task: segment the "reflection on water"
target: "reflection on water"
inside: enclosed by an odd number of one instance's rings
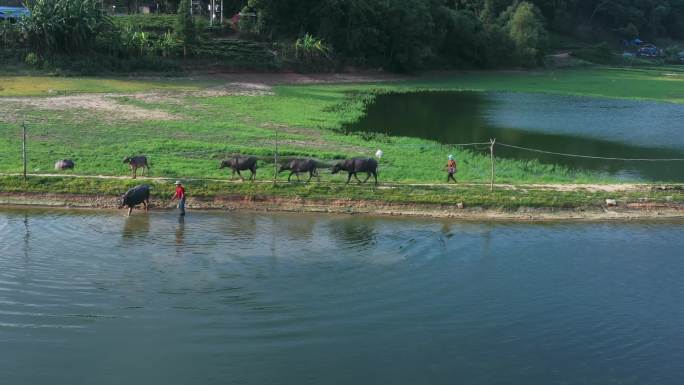
[[[299,220],[295,221],[279,222],[281,231],[290,238],[299,240],[304,241],[311,241],[314,234],[314,232],[317,221],[315,217],[308,216],[304,216]]]
[[[330,227],[330,235],[339,245],[339,247],[359,247],[364,248],[373,245],[375,236],[375,231],[371,223],[362,219],[360,220],[346,219],[333,222]]]
[[[459,92],[421,92],[415,93],[379,95],[368,107],[366,115],[359,121],[344,128],[351,132],[378,132],[400,136],[419,137],[446,143],[488,142],[490,138],[496,138],[499,142],[557,152],[606,157],[633,158],[684,158],[684,140],[681,123],[684,119],[684,106],[677,104],[540,94]],[[520,159],[537,159],[546,163],[562,164],[574,168],[586,169],[630,179],[641,179],[684,181],[684,170],[679,163],[629,162],[560,157],[497,146],[497,156]]]
[[[226,233],[237,239],[248,241],[254,240],[257,236],[257,222],[258,218],[255,216],[249,215],[251,216],[245,216],[242,220],[238,222],[234,222],[228,221],[224,223],[221,223],[222,230]]]
[[[177,245],[183,245],[185,237],[185,216],[179,216],[178,219],[178,225],[175,232],[175,241]]]
[[[145,237],[150,231],[150,219],[149,215],[145,214],[140,214],[136,215],[132,215],[128,217],[125,217],[124,222],[122,233],[121,233],[123,238],[136,238]]]
[[[456,381],[471,384],[564,384],[679,385],[682,379],[684,307],[682,223],[636,224],[510,224],[376,218],[193,212],[187,219],[168,212],[141,213],[127,219],[118,213],[34,211],[0,211],[0,383],[5,384],[246,384],[451,384]]]

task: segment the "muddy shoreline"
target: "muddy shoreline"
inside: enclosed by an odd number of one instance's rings
[[[197,210],[249,211],[258,212],[315,213],[352,215],[446,218],[468,220],[557,221],[614,221],[663,220],[684,219],[684,205],[676,204],[630,204],[613,207],[542,208],[528,207],[521,207],[515,210],[478,207],[459,207],[455,205],[421,204],[392,204],[374,201],[344,200],[315,200],[299,198],[283,198],[267,196],[257,197],[247,197],[235,195],[188,199],[187,206],[188,211]],[[117,196],[104,195],[50,194],[40,193],[1,193],[0,198],[0,208],[35,207],[49,208],[107,210],[117,209]],[[151,203],[151,210],[169,210],[175,208],[172,202],[153,199]]]

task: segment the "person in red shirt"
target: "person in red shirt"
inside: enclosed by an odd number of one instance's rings
[[[176,188],[175,193],[172,198],[172,200],[177,199],[178,199],[178,206],[180,213],[181,217],[185,215],[185,198],[186,200],[185,190],[180,181],[176,181],[175,184]]]
[[[447,183],[449,183],[452,179],[456,184],[457,182],[454,176],[457,171],[457,165],[456,161],[453,156],[454,155],[449,155],[448,158],[447,166],[446,167],[448,175],[447,178]]]

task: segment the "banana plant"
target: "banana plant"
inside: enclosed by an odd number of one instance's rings
[[[139,51],[140,56],[144,56],[148,47],[149,37],[147,33],[143,31],[135,31],[132,37],[133,44]]]
[[[310,63],[323,58],[329,58],[330,49],[326,43],[322,39],[318,39],[307,32],[303,37],[299,38],[295,41],[295,54],[298,59],[306,63]]]

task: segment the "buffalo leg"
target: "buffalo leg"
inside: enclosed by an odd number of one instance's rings
[[[373,171],[373,174],[375,181],[376,186],[378,184],[378,180],[377,171]]]
[[[314,174],[314,172],[313,171],[309,171],[309,177],[306,183],[308,184],[311,180]]]
[[[244,181],[244,179],[240,172],[240,170],[236,170],[237,173],[242,181]]]
[[[301,182],[299,175],[299,172],[296,172],[295,175],[297,179],[298,182]]]
[[[346,184],[350,184],[349,183],[351,179],[352,174],[351,171],[348,175],[348,180],[347,178]]]
[[[354,172],[353,175],[355,179],[356,179],[358,183],[362,183],[360,179],[358,177],[356,172]]]
[[[129,206],[129,207],[128,211],[127,216],[130,216],[132,212],[133,208],[133,206]]]
[[[363,183],[366,183],[371,176],[372,175],[370,171],[369,173],[368,171],[366,179],[364,179]]]
[[[294,173],[295,172],[290,172],[289,176],[288,177],[288,182],[292,181],[291,180],[291,177]]]
[[[256,178],[256,173],[257,171],[255,166],[254,168],[250,170],[251,172],[251,178],[253,182]]]
[[[149,210],[149,200],[144,200],[146,201],[143,201],[145,211],[148,212]]]
[[[136,179],[137,175],[137,168],[131,167],[132,173],[132,179]]]

